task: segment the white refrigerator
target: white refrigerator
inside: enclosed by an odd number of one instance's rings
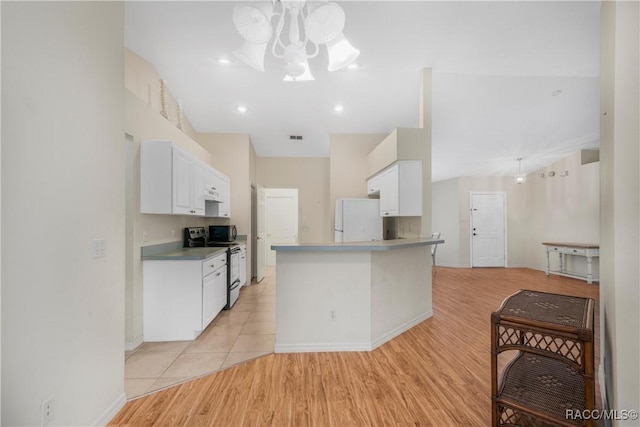
[[[379,206],[379,199],[354,199],[345,198],[336,200],[335,213],[335,242],[352,242],[382,240],[383,230],[383,224]]]

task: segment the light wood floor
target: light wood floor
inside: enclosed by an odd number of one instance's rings
[[[434,316],[372,352],[274,354],[129,402],[112,421],[111,425],[232,426],[409,426],[486,426],[490,424],[490,313],[497,308],[505,297],[519,289],[529,289],[590,297],[598,300],[599,285],[588,285],[582,281],[556,276],[547,276],[542,272],[525,269],[454,269],[437,267],[433,282]],[[599,342],[596,338],[596,371],[599,361]],[[599,337],[599,316],[596,310],[596,337]]]

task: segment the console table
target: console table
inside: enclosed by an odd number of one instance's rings
[[[491,314],[492,364],[492,426],[593,426],[593,420],[578,419],[571,414],[595,409],[594,348],[594,299],[527,290],[521,290],[505,299],[499,309]],[[507,350],[517,350],[517,355],[504,369],[499,380],[497,355]]]
[[[555,274],[586,280],[588,284],[592,284],[594,280],[592,272],[592,259],[599,256],[599,245],[594,244],[542,242],[546,249],[547,266],[545,271],[546,275]],[[566,264],[565,259],[565,255],[580,256],[585,257],[587,262],[587,274],[583,275],[576,273],[567,272],[565,269]],[[550,265],[550,253],[557,253],[559,256],[559,270],[551,270]]]

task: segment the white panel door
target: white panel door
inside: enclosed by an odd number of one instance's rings
[[[505,193],[471,193],[471,251],[472,267],[506,267],[505,248],[506,244],[505,215]]]
[[[266,221],[267,243],[267,265],[275,265],[276,261],[276,252],[270,249],[273,244],[293,243],[297,243],[298,239],[298,189],[266,189]]]

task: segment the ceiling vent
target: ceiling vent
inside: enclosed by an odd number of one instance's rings
[[[303,140],[303,137],[300,135],[290,135],[290,140]]]

